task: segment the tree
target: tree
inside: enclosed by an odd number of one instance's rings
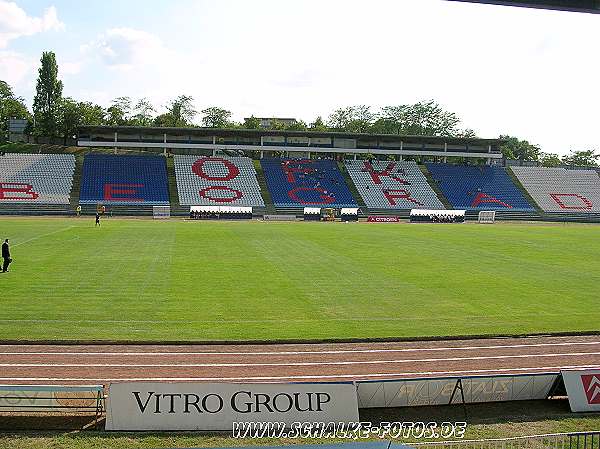
[[[193,99],[191,96],[181,95],[180,96],[169,102],[167,106],[167,112],[155,117],[154,122],[154,126],[165,127],[186,127],[193,126],[192,120],[197,113],[192,104]]]
[[[64,140],[65,146],[68,138],[74,138],[77,134],[77,127],[84,125],[103,125],[106,112],[98,105],[88,102],[78,102],[69,97],[61,99],[59,110],[59,125],[60,132]]]
[[[9,131],[8,127],[10,118],[31,120],[31,115],[26,107],[23,99],[15,96],[10,85],[0,79],[0,141],[7,140]]]
[[[564,163],[568,165],[583,166],[598,166],[598,158],[600,158],[600,154],[596,154],[594,148],[589,150],[571,150],[570,154],[566,156],[562,159]]]
[[[388,106],[382,108],[377,119],[372,127],[372,131],[378,133],[412,135],[441,136],[446,137],[457,137],[462,133],[471,133],[473,130],[466,130],[462,131],[457,127],[460,123],[460,118],[454,113],[446,111],[438,104],[432,100],[421,102],[410,105]]]
[[[153,113],[155,112],[155,108],[153,106],[147,98],[140,98],[136,104],[133,108],[133,114],[128,122],[132,126],[151,126],[153,122]]]
[[[505,135],[501,135],[499,138],[506,141],[499,147],[504,157],[508,159],[516,159],[522,161],[538,161],[541,150],[539,146],[528,142],[527,140],[519,140],[517,137]]]
[[[309,124],[309,129],[312,131],[325,132],[329,131],[329,129],[323,120],[321,116],[318,116],[315,120],[315,121]]]
[[[41,59],[41,66],[38,71],[38,76],[34,101],[33,108],[35,120],[35,131],[36,135],[53,136],[59,135],[59,109],[62,96],[63,84],[58,78],[58,67],[54,52],[43,52]]]
[[[254,129],[256,130],[261,128],[260,124],[260,120],[256,117],[252,115],[251,117],[247,118],[245,118],[242,127],[245,129]]]
[[[285,127],[286,130],[291,131],[306,131],[308,128],[307,123],[302,120],[297,120]]]
[[[232,114],[228,110],[218,107],[210,107],[201,111],[202,115],[203,113],[202,123],[204,127],[213,128],[228,128],[231,124],[230,119]]]
[[[81,125],[91,125],[96,126],[103,125],[106,120],[106,111],[100,106],[91,102],[78,102],[78,108],[80,116],[80,121]]]
[[[562,163],[561,159],[559,158],[558,154],[541,152],[539,155],[539,161],[542,165],[544,167],[557,167],[561,165]]]
[[[365,105],[359,105],[357,106],[352,106],[335,110],[329,117],[327,125],[331,128],[342,131],[358,133],[363,133],[368,132],[376,116],[375,114],[370,111],[370,107]]]
[[[60,132],[64,139],[64,143],[66,146],[68,138],[72,138],[76,135],[78,126],[81,124],[81,117],[78,103],[70,97],[65,98],[61,98],[59,105],[59,126]]]
[[[131,99],[128,97],[116,97],[112,102],[111,106],[107,109],[107,118],[106,123],[111,126],[125,126],[129,124],[132,106],[131,105]]]

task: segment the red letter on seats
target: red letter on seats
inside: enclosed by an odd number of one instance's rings
[[[493,203],[501,205],[504,207],[508,208],[512,208],[512,206],[506,203],[501,201],[496,198],[481,192],[476,195],[471,205],[471,207],[477,207],[482,203]]]
[[[391,161],[383,171],[377,171],[373,168],[371,163],[368,161],[364,161],[364,167],[361,171],[369,173],[372,179],[375,184],[382,184],[380,177],[387,176],[404,185],[411,185],[410,182],[396,176],[397,175],[392,174],[392,169],[393,171],[397,164]]]
[[[203,189],[199,191],[199,195],[209,200],[214,202],[229,203],[234,201],[242,197],[244,195],[241,191],[224,186],[211,186]],[[226,191],[233,192],[234,196],[230,197],[222,198],[209,196],[207,193],[214,190],[221,190]]]
[[[238,167],[229,161],[225,159],[217,157],[207,157],[205,158],[199,159],[193,163],[192,170],[194,173],[202,178],[213,181],[228,181],[233,179],[237,177],[240,172]],[[205,162],[220,162],[227,168],[228,172],[223,176],[211,176],[203,171],[203,166]]]
[[[396,206],[396,199],[404,199],[415,204],[420,206],[424,206],[424,205],[410,196],[411,194],[406,190],[402,189],[398,190],[390,189],[383,189],[382,191],[387,199],[390,205]]]
[[[3,182],[0,185],[0,199],[27,200],[36,200],[39,196],[38,192],[33,191],[33,186],[29,184],[25,183]]]
[[[315,170],[314,168],[310,168],[302,167],[302,164],[311,164],[314,162],[308,158],[304,160],[285,160],[282,164],[282,168],[287,177],[287,181],[290,183],[295,183],[294,173],[298,173],[309,174],[314,172]],[[290,167],[290,164],[297,164],[299,167]]]
[[[550,193],[550,195],[554,201],[558,204],[560,208],[564,209],[583,210],[587,210],[593,208],[593,203],[587,198],[577,194],[557,193]],[[580,199],[584,206],[569,206],[564,203],[561,199],[561,197],[575,198]]]
[[[134,195],[138,192],[137,188],[141,188],[144,187],[144,184],[104,184],[104,200],[109,201],[123,201],[142,202],[146,201],[142,198],[136,198]]]
[[[320,188],[297,187],[293,189],[288,192],[288,196],[293,200],[301,204],[311,205],[328,204],[333,203],[336,199],[326,194],[324,189]],[[306,201],[297,196],[298,191],[315,191],[320,193],[322,195],[318,196],[324,201],[320,201],[314,202]]]

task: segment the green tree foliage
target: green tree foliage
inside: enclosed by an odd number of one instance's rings
[[[82,125],[91,125],[96,126],[105,124],[106,118],[106,111],[100,106],[91,102],[78,102],[78,109],[80,116],[80,121]]]
[[[230,111],[219,107],[210,107],[200,111],[203,115],[202,119],[202,123],[204,127],[213,128],[227,128],[233,126],[230,120],[232,115]]]
[[[0,79],[0,141],[4,141],[8,139],[8,131],[9,119],[13,118],[18,119],[24,119],[31,120],[31,115],[26,107],[22,98],[16,97],[10,85]]]
[[[432,100],[421,102],[410,105],[388,106],[382,108],[375,123],[372,125],[372,132],[388,134],[419,135],[453,137],[458,137],[459,133],[472,132],[472,130],[461,131],[458,126],[460,123],[460,118],[454,113],[446,111],[438,104]]]
[[[132,109],[131,102],[131,98],[122,96],[124,97],[118,97],[113,100],[111,106],[107,110],[106,124],[112,126],[125,126],[129,124],[130,117]]]
[[[598,159],[600,158],[600,154],[597,154],[593,148],[589,150],[571,150],[567,156],[563,157],[563,161],[565,164],[579,166],[598,166]]]
[[[261,128],[259,119],[253,115],[244,119],[242,126],[242,128],[247,129],[252,129],[257,130]]]
[[[153,117],[153,113],[156,112],[154,107],[151,103],[147,98],[140,98],[132,109],[132,115],[129,121],[128,119],[128,124],[132,126],[152,126],[154,118]]]
[[[369,106],[363,105],[358,105],[337,109],[329,116],[327,124],[329,127],[335,130],[357,133],[365,133],[370,131],[371,126],[376,118],[376,114],[372,113]]]
[[[321,116],[318,116],[315,120],[315,121],[309,124],[309,130],[311,131],[324,132],[329,131],[329,129],[323,120]]]
[[[530,143],[526,140],[521,140],[514,136],[502,135],[501,134],[500,139],[505,140],[505,143],[501,145],[500,149],[504,157],[508,159],[512,159],[524,161],[538,161],[541,151],[540,146]]]
[[[37,135],[50,136],[55,136],[59,135],[60,120],[59,113],[60,105],[62,96],[63,84],[58,78],[58,67],[54,52],[43,52],[41,59],[41,66],[38,71],[38,76],[34,101],[33,108],[35,120],[35,132]]]
[[[544,167],[556,167],[561,166],[562,162],[558,154],[541,152],[539,155],[539,161],[542,165]]]
[[[84,125],[101,125],[105,123],[105,111],[98,105],[88,102],[78,102],[69,97],[61,99],[59,106],[59,129],[61,134],[65,141],[69,138],[73,138],[76,136],[78,127]]]
[[[306,131],[308,128],[307,123],[302,120],[296,120],[296,121],[286,126],[285,129],[289,131]]]
[[[191,96],[181,95],[168,103],[167,108],[167,112],[158,116],[154,120],[154,125],[162,127],[188,127],[193,126],[192,122],[197,113],[193,105],[193,99]]]

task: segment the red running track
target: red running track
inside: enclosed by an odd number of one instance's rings
[[[0,345],[0,384],[105,384],[116,381],[171,381],[232,382],[343,381],[501,374],[526,374],[544,372],[557,372],[561,369],[579,367],[600,368],[600,336],[578,336],[574,337],[543,337],[380,343],[293,344],[253,345],[67,345]]]

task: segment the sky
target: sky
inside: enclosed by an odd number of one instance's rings
[[[540,145],[544,152],[565,154],[572,150],[600,148],[600,56],[600,15],[596,15],[433,0],[14,0],[0,0],[0,79],[7,81],[28,104],[32,103],[41,53],[47,49],[56,52],[65,95],[107,106],[115,96],[148,97],[161,113],[169,100],[181,94],[192,95],[197,110],[216,105],[231,110],[236,121],[248,116],[294,117],[309,122],[319,115],[326,118],[335,108],[367,103],[376,111],[383,106],[404,104],[433,99],[462,118],[462,127],[474,129],[479,137],[491,138],[507,133]]]

